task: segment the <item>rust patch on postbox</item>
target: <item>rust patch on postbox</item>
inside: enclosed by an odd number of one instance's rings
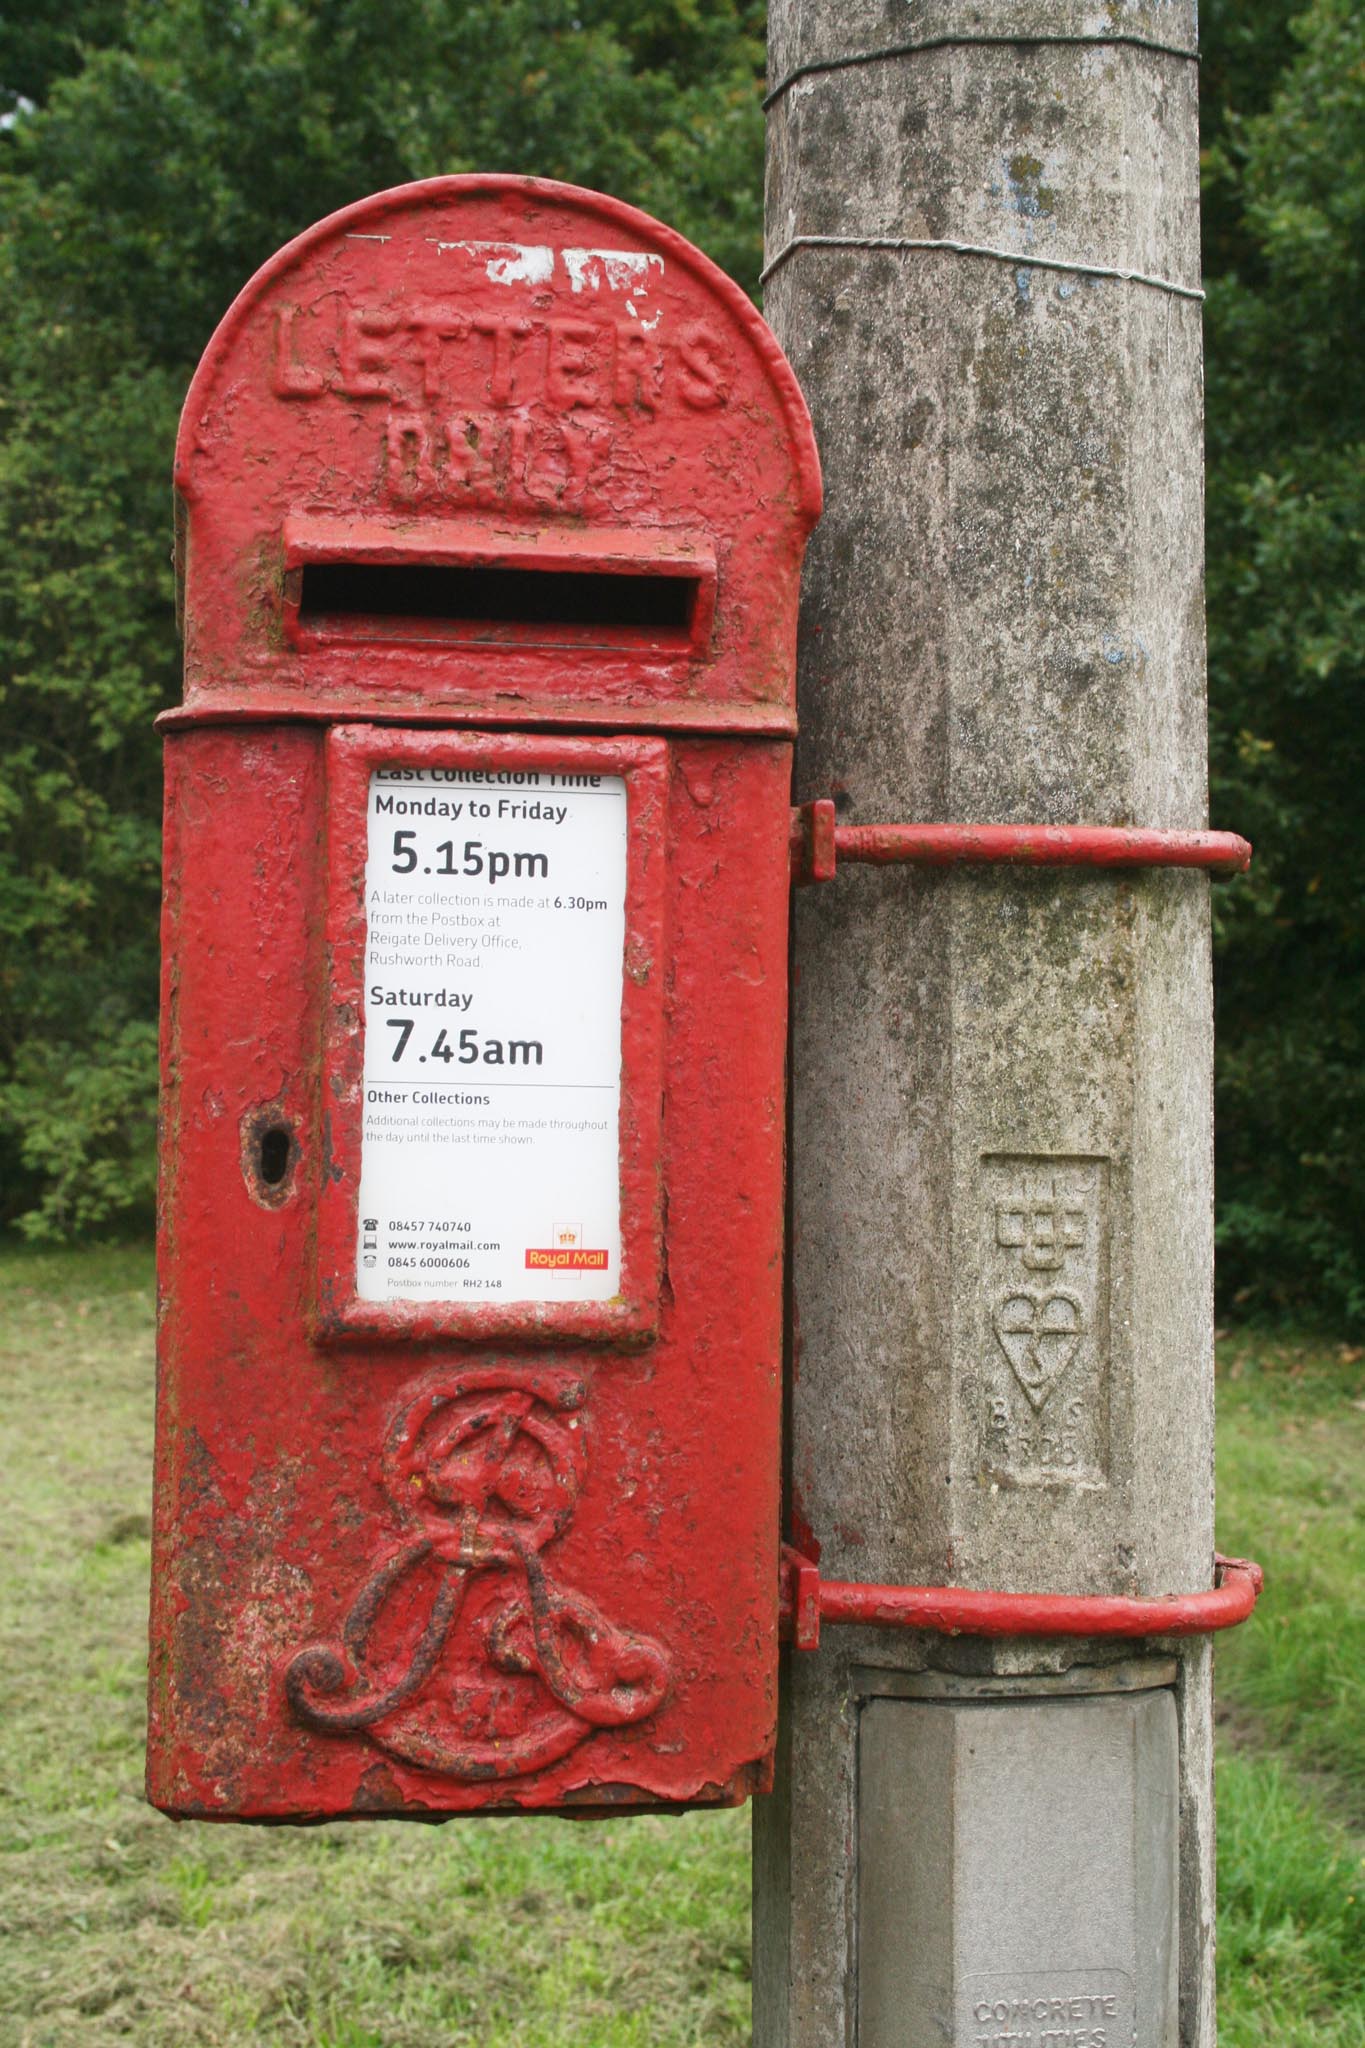
[[[277,1210],[295,1193],[294,1178],[302,1154],[296,1121],[287,1103],[279,1100],[247,1110],[239,1121],[242,1175],[250,1197],[264,1207]]]
[[[593,1812],[732,1803],[769,1784],[776,1715],[784,1050],[795,615],[801,552],[820,503],[815,445],[790,368],[745,296],[682,239],[620,202],[540,180],[442,178],[375,196],[307,230],[249,282],[212,340],[187,398],[176,459],[186,698],[167,716],[160,1363],[148,1791],[170,1814],[257,1820],[525,1809]]]

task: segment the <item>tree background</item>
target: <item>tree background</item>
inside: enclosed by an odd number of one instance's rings
[[[219,315],[260,262],[304,225],[367,191],[444,171],[527,170],[620,192],[695,240],[752,292],[762,245],[762,0],[48,0],[38,16],[0,23],[0,940],[0,1224],[48,1237],[145,1229],[152,1216],[160,747],[151,720],[179,691],[169,547],[171,447],[184,388]],[[1365,644],[1361,570],[1365,364],[1354,336],[1365,218],[1365,23],[1353,0],[1206,2],[1203,29],[1210,683],[1214,819],[1256,840],[1254,877],[1217,892],[1220,1286],[1234,1312],[1302,1314],[1335,1326],[1365,1317],[1365,1087],[1360,1070],[1365,965],[1356,865],[1365,835],[1365,727],[1358,710]]]

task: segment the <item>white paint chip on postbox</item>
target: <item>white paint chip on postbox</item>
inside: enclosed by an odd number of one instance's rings
[[[604,1301],[619,1292],[621,1251],[619,1131],[627,812],[624,778],[603,774],[394,764],[373,770],[368,791],[362,1153],[357,1248],[358,1294],[363,1301]]]
[[[610,290],[638,295],[648,290],[651,283],[662,281],[665,267],[663,257],[653,253],[605,249],[565,248],[561,253],[573,292]]]
[[[520,283],[543,284],[552,277],[554,266],[554,252],[549,246],[460,240],[447,242],[436,240],[435,245],[444,252],[459,251],[483,266],[488,282],[505,285]]]
[[[573,292],[606,292],[639,296],[664,278],[664,258],[656,253],[604,248],[567,247],[558,253]],[[499,285],[548,283],[555,272],[556,251],[548,245],[431,239],[442,252],[458,252],[482,266],[487,281]]]

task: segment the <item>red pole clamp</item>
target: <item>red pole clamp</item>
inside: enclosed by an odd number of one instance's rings
[[[1263,1585],[1263,1570],[1253,1561],[1215,1556],[1214,1587],[1203,1593],[1147,1599],[1102,1595],[1070,1596],[822,1580],[815,1561],[784,1545],[781,1572],[781,1614],[784,1633],[798,1649],[817,1649],[821,1622],[911,1628],[953,1635],[1139,1638],[1207,1633],[1239,1624],[1251,1614]],[[1202,869],[1215,878],[1246,872],[1253,852],[1249,842],[1234,833],[1148,830],[1116,827],[937,823],[839,827],[832,800],[821,799],[792,810],[791,845],[793,883],[799,885],[833,880],[839,861],[940,866],[1001,864],[1119,869],[1159,866]]]
[[[800,1650],[818,1649],[821,1623],[911,1628],[944,1634],[1002,1638],[1026,1636],[1133,1638],[1207,1633],[1237,1625],[1249,1617],[1263,1588],[1263,1569],[1252,1560],[1214,1556],[1214,1586],[1206,1592],[1148,1598],[1101,1595],[1073,1596],[822,1580],[817,1562],[784,1544],[782,1553],[780,1614],[784,1636]]]
[[[1252,845],[1235,833],[1148,830],[1122,827],[938,823],[855,826],[837,826],[833,801],[821,798],[792,812],[793,882],[802,885],[833,879],[840,859],[880,865],[907,863],[932,866],[1005,864],[1113,869],[1158,866],[1199,868],[1218,878],[1245,872],[1251,861]]]

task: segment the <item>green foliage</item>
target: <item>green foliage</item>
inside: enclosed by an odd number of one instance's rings
[[[1205,166],[1210,224],[1208,326],[1208,529],[1211,733],[1215,813],[1256,841],[1254,877],[1221,899],[1219,938],[1219,1249],[1225,1295],[1254,1310],[1292,1309],[1336,1320],[1365,1315],[1365,1034],[1365,932],[1359,881],[1365,736],[1360,697],[1365,675],[1365,362],[1357,337],[1365,246],[1365,18],[1352,0],[1317,0],[1294,21],[1284,69],[1273,68],[1285,40],[1284,9],[1228,9],[1214,17],[1215,58],[1246,101],[1220,108]]]
[[[169,554],[169,465],[179,402],[214,324],[240,286],[277,246],[318,217],[374,189],[433,174],[481,169],[535,172],[617,192],[669,220],[752,286],[760,252],[762,7],[745,0],[390,0],[58,0],[0,23],[0,185],[0,510],[8,540],[0,567],[0,1216],[40,1236],[147,1218],[151,1196],[159,761],[151,719],[178,691]]]
[[[0,111],[8,112],[44,100],[56,79],[80,67],[85,47],[111,43],[122,33],[127,11],[122,0],[47,0],[41,9],[11,10],[0,19]]]
[[[282,0],[52,0],[0,23],[0,298],[0,715],[0,1218],[49,1235],[145,1217],[150,1197],[158,760],[151,718],[178,690],[167,543],[169,462],[177,404],[215,320],[254,268],[290,234],[348,199],[412,177],[477,168],[535,171],[617,191],[678,225],[752,289],[759,259],[763,5],[749,0]],[[1211,702],[1215,816],[1257,841],[1253,879],[1219,894],[1220,1255],[1225,1296],[1251,1310],[1306,1309],[1330,1320],[1365,1313],[1365,1087],[1361,1062],[1365,953],[1355,876],[1365,741],[1358,705],[1365,640],[1361,563],[1363,355],[1355,340],[1365,203],[1365,24],[1353,0],[1209,1],[1204,10]]]

